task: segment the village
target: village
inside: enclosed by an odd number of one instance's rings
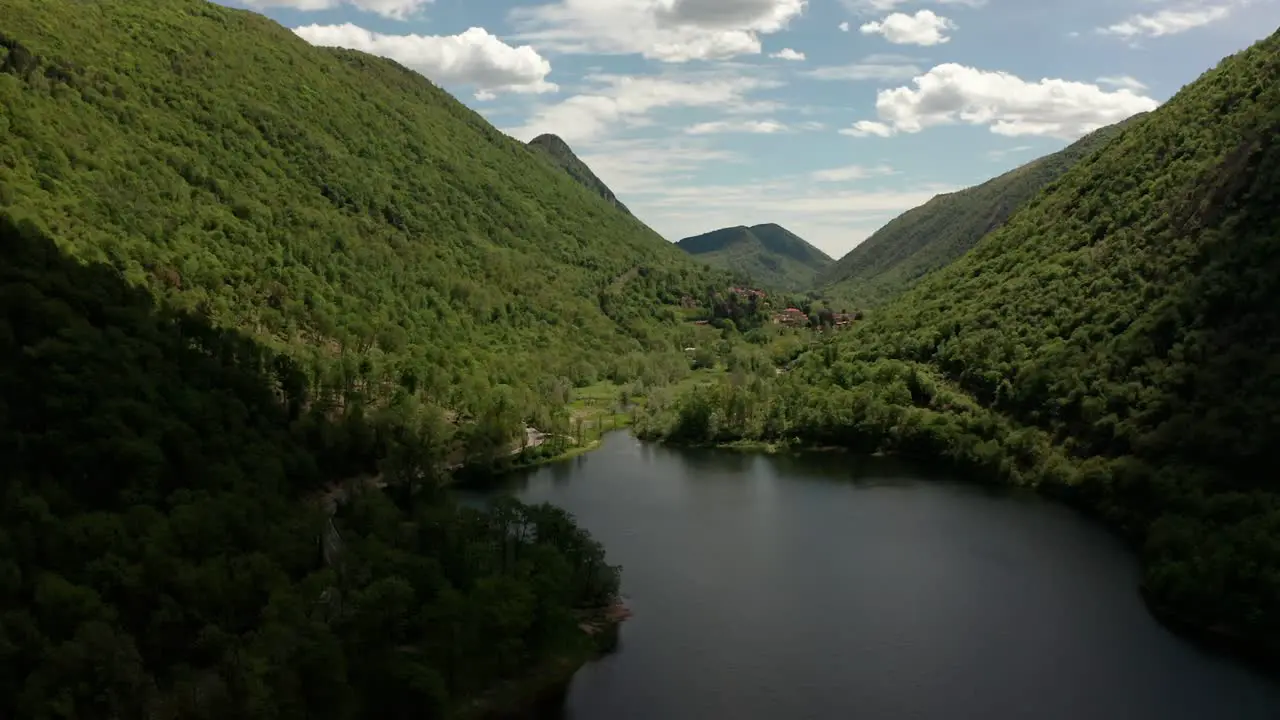
[[[816,298],[775,296],[775,300],[783,300],[789,306],[776,310],[767,293],[760,289],[734,286],[728,289],[728,293],[712,302],[712,318],[695,319],[694,324],[701,325],[715,324],[716,318],[727,318],[739,323],[743,320],[758,319],[760,323],[767,322],[776,325],[798,329],[811,328],[818,332],[846,329],[863,316],[861,312],[836,311],[824,306],[815,307]],[[697,306],[692,297],[685,297],[685,307]]]

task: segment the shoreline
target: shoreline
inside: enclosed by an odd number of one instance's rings
[[[613,652],[617,646],[621,624],[632,616],[632,610],[618,597],[611,605],[579,612],[578,627],[580,634],[576,648],[544,661],[524,675],[505,681],[481,696],[464,701],[449,715],[457,720],[535,720],[550,711],[563,705],[574,677],[581,668]]]
[[[598,448],[602,443],[602,438],[598,438],[581,445],[575,445],[556,455],[551,456],[537,457],[520,462],[517,455],[517,462],[509,468],[498,473],[499,475],[508,472],[531,469],[572,459],[588,453]]]

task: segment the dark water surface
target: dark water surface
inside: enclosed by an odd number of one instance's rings
[[[511,487],[524,501],[550,501],[571,511],[606,547],[611,562],[623,565],[623,591],[635,614],[622,628],[619,651],[580,670],[570,690],[564,717],[576,720],[736,720],[760,718],[1174,720],[1186,718],[1280,720],[1280,686],[1232,661],[1204,653],[1161,627],[1146,611],[1137,592],[1137,563],[1121,542],[1071,511],[1033,496],[1004,494],[924,477],[893,461],[834,455],[785,458],[675,449],[643,443],[616,432],[594,453],[514,479]]]

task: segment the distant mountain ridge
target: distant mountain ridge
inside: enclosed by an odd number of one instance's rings
[[[1057,152],[1036,159],[981,184],[955,192],[938,195],[924,204],[906,212],[891,221],[821,273],[815,282],[827,295],[847,300],[859,305],[877,305],[906,290],[926,274],[952,262],[970,249],[985,235],[1003,225],[1016,211],[1081,160],[1103,147],[1125,127],[1147,113],[1141,113],[1119,123],[1099,129]]]
[[[832,258],[800,237],[774,222],[749,226],[736,226],[717,230],[679,240],[676,246],[714,267],[748,275],[759,285],[775,289],[797,291],[811,288],[820,272],[834,262]]]
[[[526,145],[531,149],[542,155],[569,174],[576,181],[629,215],[633,213],[620,201],[609,187],[593,173],[589,166],[579,158],[565,141],[556,135],[547,133],[537,136]]]

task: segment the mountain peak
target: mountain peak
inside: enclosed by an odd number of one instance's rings
[[[607,185],[595,175],[589,167],[575,154],[570,146],[560,136],[550,133],[544,133],[532,139],[527,145],[530,149],[546,158],[569,174],[576,181],[626,213],[631,214],[628,208],[621,202]]]
[[[675,245],[710,265],[747,274],[762,286],[784,290],[804,290],[810,288],[818,273],[833,261],[830,257],[795,234],[775,223],[764,223],[751,226],[741,225],[724,228],[680,240]]]
[[[544,133],[532,139],[528,144],[541,146],[547,148],[551,148],[562,149],[567,152],[572,153],[570,146],[562,138],[555,134],[551,133]]]

